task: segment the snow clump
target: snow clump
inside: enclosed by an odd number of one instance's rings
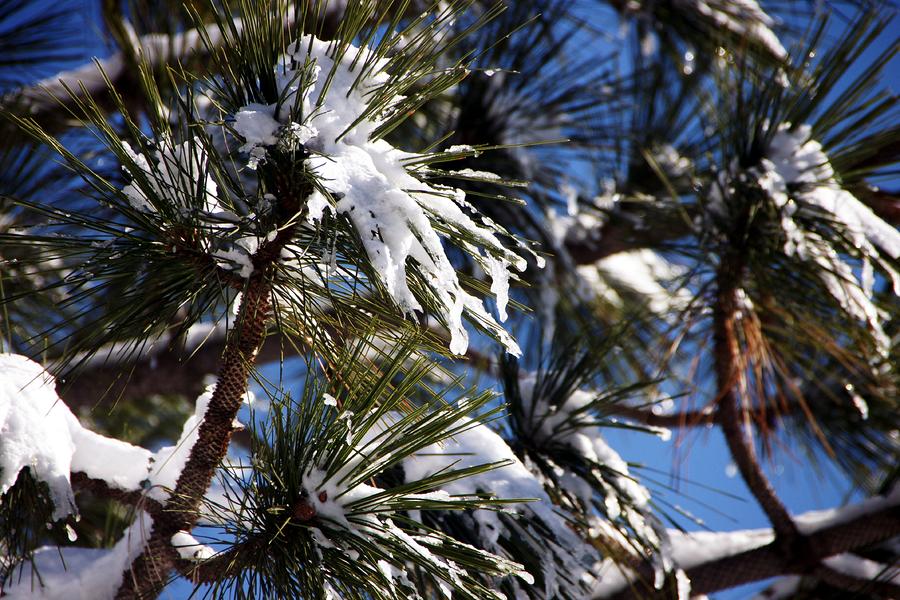
[[[320,220],[326,210],[347,216],[356,229],[380,284],[406,314],[424,311],[408,284],[414,273],[423,280],[440,316],[450,331],[450,351],[462,355],[468,347],[468,334],[463,324],[464,313],[484,326],[513,354],[520,355],[519,346],[487,310],[481,300],[465,291],[442,245],[442,238],[449,238],[489,273],[500,319],[505,319],[510,269],[525,270],[526,260],[504,247],[497,235],[504,232],[493,223],[479,224],[466,213],[473,210],[461,190],[428,183],[419,179],[415,168],[407,165],[423,155],[401,151],[375,134],[387,111],[403,98],[398,96],[389,100],[379,113],[369,109],[377,90],[389,82],[388,60],[371,58],[369,49],[334,45],[306,35],[291,46],[278,71],[282,102],[270,105],[248,104],[234,114],[234,131],[245,141],[241,149],[250,154],[250,167],[264,159],[267,145],[280,138],[302,143],[312,154],[305,164],[314,173],[329,194],[314,192],[308,200],[306,219],[312,224]],[[300,113],[290,116],[285,107],[297,105]],[[304,76],[290,65],[300,65]]]
[[[21,470],[27,466],[35,479],[47,483],[54,506],[53,519],[58,520],[76,511],[70,480],[70,472],[82,472],[91,478],[104,480],[112,487],[124,490],[138,489],[142,480],[147,476],[151,452],[124,442],[102,436],[84,428],[57,395],[54,378],[38,364],[23,356],[12,354],[0,354],[0,495],[5,494],[15,482]]]

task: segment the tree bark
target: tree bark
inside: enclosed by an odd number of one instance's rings
[[[226,454],[233,430],[233,422],[246,392],[251,367],[263,342],[271,307],[270,302],[271,284],[262,276],[251,280],[244,294],[235,329],[230,334],[216,386],[199,429],[198,438],[178,479],[176,487],[162,513],[155,518],[150,538],[142,553],[125,573],[122,585],[116,597],[121,600],[155,598],[167,583],[169,574],[175,565],[178,556],[171,543],[172,536],[182,530],[190,530],[196,522],[201,501],[212,480],[219,463]]]

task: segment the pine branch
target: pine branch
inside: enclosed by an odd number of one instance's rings
[[[308,181],[280,178],[272,190],[278,201],[279,210],[288,220],[273,239],[262,245],[252,258],[254,273],[243,292],[240,308],[235,325],[226,343],[215,389],[199,429],[198,438],[180,475],[164,513],[154,520],[153,530],[144,551],[132,564],[130,573],[126,573],[116,598],[155,598],[165,585],[176,558],[171,542],[171,537],[180,531],[190,531],[198,518],[200,505],[221,460],[225,457],[234,429],[233,423],[247,391],[250,372],[265,338],[268,323],[272,313],[273,267],[280,258],[282,251],[296,233],[298,224],[292,217],[299,213],[312,189]]]
[[[820,566],[812,572],[814,576],[829,585],[840,589],[854,595],[876,594],[885,598],[900,598],[900,586],[894,584],[889,581],[870,580],[858,578],[838,571],[826,566]]]
[[[710,560],[686,569],[686,573],[691,582],[691,595],[707,594],[783,575],[802,574],[821,574],[820,562],[835,555],[858,551],[900,535],[900,509],[897,505],[895,495],[894,502],[871,512],[864,511],[853,519],[821,528],[804,536],[804,553],[792,555],[786,560],[782,545],[778,539],[768,544],[739,553]],[[669,586],[657,591],[652,588],[653,572],[649,564],[645,564],[638,571],[630,588],[596,597],[614,600],[651,600],[655,598],[670,598],[673,591]]]
[[[779,538],[788,545],[799,537],[798,531],[788,512],[769,483],[759,464],[748,430],[749,426],[739,393],[735,389],[741,379],[739,354],[740,350],[736,329],[735,316],[738,310],[738,294],[743,267],[740,257],[733,253],[728,253],[723,257],[717,272],[717,291],[713,314],[714,363],[718,394],[718,420],[732,456],[745,482],[770,520]]]
[[[219,463],[226,454],[233,430],[233,422],[246,392],[251,367],[265,336],[266,326],[271,310],[270,299],[271,283],[261,277],[252,279],[244,293],[236,327],[232,332],[226,345],[218,382],[199,431],[199,437],[179,478],[165,512],[154,520],[154,527],[144,551],[133,563],[117,595],[118,599],[139,598],[155,598],[166,584],[169,571],[174,567],[175,553],[170,540],[177,532],[191,529],[196,521],[201,500],[212,480]]]
[[[175,569],[184,577],[195,584],[211,583],[224,580],[253,560],[260,553],[266,550],[267,542],[261,538],[255,538],[218,553],[204,561],[193,561],[182,559],[176,560]]]
[[[114,112],[117,103],[112,94],[129,94],[123,99],[126,105],[132,105],[141,98],[141,86],[139,70],[135,68],[129,57],[140,55],[154,73],[193,60],[201,64],[208,64],[211,51],[225,42],[221,29],[212,23],[204,27],[211,47],[204,43],[198,29],[191,29],[170,35],[153,33],[139,36],[133,48],[125,48],[107,57],[58,74],[0,98],[0,111],[13,110],[20,106],[26,106],[28,113],[46,132],[60,132],[76,124],[69,117],[84,98],[91,98],[103,109]],[[322,13],[321,27],[325,36],[337,28],[337,13],[341,10],[340,3],[327,3]],[[241,20],[234,20],[235,31],[241,31]],[[293,19],[285,23],[286,28],[293,26]]]
[[[111,487],[106,481],[92,478],[81,472],[73,472],[71,476],[71,483],[74,489],[80,491],[86,491],[103,498],[114,500],[145,511],[155,517],[162,513],[163,507],[158,501],[145,495],[142,491],[125,491]]]
[[[674,211],[653,210],[653,218],[657,223],[661,217],[665,221],[655,227],[649,228],[643,225],[647,218],[645,207],[638,206],[635,210],[624,205],[616,210],[609,213],[607,219],[595,234],[566,240],[565,249],[577,265],[593,264],[602,259],[621,252],[626,252],[646,248],[659,248],[667,242],[671,242],[690,234],[690,221],[679,214],[666,214]]]

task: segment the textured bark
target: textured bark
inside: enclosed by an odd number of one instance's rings
[[[178,559],[175,564],[175,568],[181,576],[196,584],[220,581],[230,576],[249,562],[253,561],[260,552],[265,552],[267,544],[263,539],[253,539],[223,552],[218,553],[206,561],[191,561],[183,559]]]
[[[270,285],[264,277],[252,279],[244,293],[236,327],[230,334],[216,386],[198,433],[198,441],[192,448],[187,462],[165,509],[155,518],[150,538],[143,552],[125,573],[123,583],[117,595],[119,599],[156,598],[167,582],[169,575],[176,563],[178,556],[170,541],[174,534],[183,530],[190,530],[196,522],[201,501],[212,480],[219,463],[226,454],[233,430],[233,421],[241,405],[247,386],[251,366],[263,341],[270,311]]]

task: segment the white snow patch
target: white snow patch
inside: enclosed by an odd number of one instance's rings
[[[199,428],[213,394],[215,386],[210,384],[204,393],[196,399],[195,413],[185,421],[179,439],[175,445],[161,448],[154,454],[151,463],[151,471],[148,477],[151,487],[148,492],[149,496],[164,503],[168,498],[169,492],[175,488],[178,479],[189,457],[192,448],[199,438]]]
[[[16,572],[3,590],[9,600],[27,599],[60,600],[111,600],[115,595],[122,581],[123,573],[138,556],[150,534],[152,519],[145,513],[141,513],[111,550],[71,547],[41,547],[34,554],[35,568],[28,564],[23,565],[21,572]]]
[[[23,356],[11,354],[0,354],[0,471],[0,494],[6,493],[16,480],[22,468],[29,467],[33,476],[47,483],[54,506],[53,519],[60,519],[76,510],[70,483],[70,472],[82,472],[92,478],[101,479],[117,489],[137,489],[146,475],[151,452],[127,443],[102,436],[84,428],[57,395],[54,378],[38,364]]]
[[[173,535],[170,541],[172,545],[178,552],[180,557],[187,560],[198,561],[206,560],[213,557],[215,552],[212,548],[197,541],[190,532],[184,531],[180,531]]]
[[[243,152],[249,152],[256,146],[274,145],[278,140],[276,133],[281,126],[280,122],[274,118],[274,106],[252,103],[241,108],[234,116],[234,129],[246,142],[239,150]]]

